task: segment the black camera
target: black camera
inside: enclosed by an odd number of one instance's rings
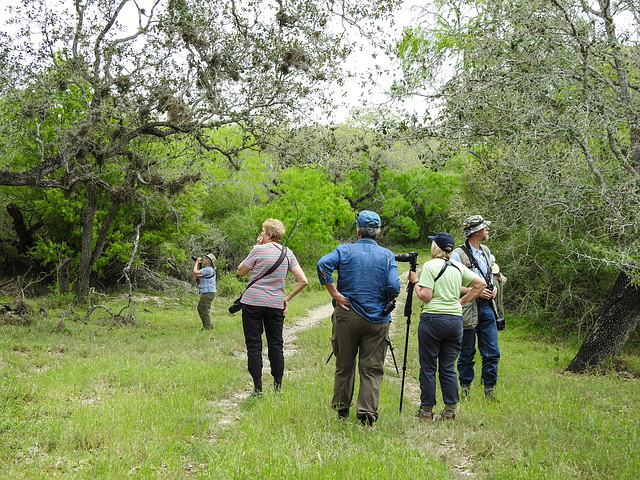
[[[382,316],[386,316],[394,310],[396,305],[396,301],[394,297],[388,301],[382,312]]]
[[[232,314],[233,314],[241,310],[242,309],[241,298],[243,297],[241,297],[234,301],[234,302],[228,309],[229,313]]]
[[[398,262],[404,262],[417,263],[417,260],[418,252],[414,251],[406,254],[396,254],[394,259]]]
[[[382,316],[387,316],[389,314],[395,309],[396,303],[396,293],[392,288],[388,288],[386,292],[387,300],[387,302],[382,312]]]
[[[197,261],[198,257],[194,256],[189,257],[194,261]]]

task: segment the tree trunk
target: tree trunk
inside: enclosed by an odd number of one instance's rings
[[[82,233],[81,253],[77,273],[75,288],[78,299],[83,299],[87,297],[89,293],[90,283],[90,274],[93,266],[91,261],[93,242],[93,229],[97,207],[97,190],[95,184],[88,182],[84,185],[87,196],[86,208],[84,213]]]
[[[17,247],[18,254],[24,254],[34,245],[34,241],[32,233],[33,229],[29,229],[26,225],[21,211],[15,203],[11,202],[6,206],[6,210],[13,220],[14,230],[19,240]],[[36,229],[41,225],[37,224]]]
[[[609,295],[608,300],[575,357],[566,370],[576,373],[584,372],[587,368],[598,366],[610,356],[619,353],[630,334],[636,327],[640,318],[640,286],[630,283],[630,278],[622,271],[618,277]]]
[[[100,227],[97,232],[94,247],[94,224],[96,220],[96,214],[98,206],[98,195],[96,185],[88,182],[85,186],[87,194],[87,204],[83,222],[82,243],[80,260],[78,268],[75,292],[78,299],[83,300],[88,296],[90,287],[90,278],[93,267],[102,254],[107,240],[110,227],[122,204],[120,200],[112,198],[109,210],[103,219]]]
[[[69,278],[69,270],[71,258],[65,256],[60,262],[58,266],[58,287],[61,294],[65,294],[69,292],[69,287],[70,283]]]

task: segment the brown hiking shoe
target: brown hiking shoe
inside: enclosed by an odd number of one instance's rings
[[[438,415],[434,416],[434,421],[451,421],[455,420],[456,416],[456,412],[451,412],[443,411]]]
[[[420,408],[416,414],[415,417],[421,420],[421,421],[430,422],[434,420],[434,415],[432,411],[426,411],[421,408]]]

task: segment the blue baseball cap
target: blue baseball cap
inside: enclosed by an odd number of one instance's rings
[[[455,247],[455,243],[453,237],[449,234],[445,232],[441,232],[434,236],[428,236],[428,238],[434,241],[438,247],[440,247],[443,251],[448,252],[452,252]]]
[[[356,220],[355,222],[357,226],[368,228],[376,228],[380,227],[381,223],[380,216],[376,213],[368,210],[364,210],[357,214],[356,215]]]

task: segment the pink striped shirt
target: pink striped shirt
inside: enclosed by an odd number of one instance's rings
[[[298,262],[292,251],[287,248],[287,253],[282,262],[274,272],[256,282],[244,292],[241,303],[249,305],[284,309],[284,302],[286,279],[287,272],[293,267],[297,266]],[[266,244],[254,246],[242,263],[251,270],[249,278],[249,282],[261,276],[275,264],[280,256],[283,246],[275,243],[271,242]]]

